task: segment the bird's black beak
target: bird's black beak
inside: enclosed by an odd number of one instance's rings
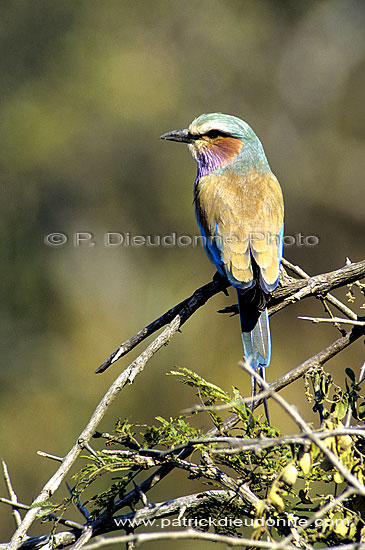
[[[159,137],[161,138],[160,139],[168,140],[186,143],[191,143],[198,138],[197,137],[197,136],[192,135],[189,131],[188,129],[183,129],[181,130],[176,130],[168,132]]]

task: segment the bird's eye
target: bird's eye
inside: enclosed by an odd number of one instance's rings
[[[205,134],[209,139],[215,139],[223,134],[217,130],[211,130]]]

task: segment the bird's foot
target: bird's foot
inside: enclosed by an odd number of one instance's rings
[[[227,279],[224,277],[217,271],[214,275],[213,277],[213,281],[216,282],[217,282],[222,285],[227,284]],[[223,287],[222,290],[226,296],[229,296],[229,294],[226,286]]]

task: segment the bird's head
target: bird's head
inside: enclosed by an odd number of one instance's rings
[[[260,141],[250,126],[245,122],[237,117],[220,113],[202,114],[194,120],[187,129],[171,131],[161,136],[162,139],[186,143],[191,153],[198,163],[198,177],[202,176],[240,160],[240,165],[248,170],[255,168],[265,168],[266,172],[268,168],[267,160]]]

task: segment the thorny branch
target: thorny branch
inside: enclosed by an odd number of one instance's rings
[[[216,276],[213,281],[196,290],[193,295],[171,309],[121,345],[96,371],[101,372],[163,326],[168,325],[146,348],[116,379],[97,406],[88,423],[70,451],[62,460],[60,467],[44,487],[25,516],[7,548],[11,550],[16,550],[19,546],[33,548],[46,544],[49,538],[45,537],[28,538],[26,533],[38,515],[38,506],[47,501],[57,489],[84,447],[88,447],[88,443],[105,413],[115,398],[126,384],[131,384],[137,375],[141,373],[152,356],[162,347],[167,344],[184,323],[192,316],[194,312],[213,296],[222,291],[226,291],[228,283]],[[354,312],[328,293],[332,290],[359,280],[365,275],[365,261],[351,264],[332,272],[310,277],[298,268],[284,261],[287,267],[303,278],[298,280],[284,274],[280,284],[273,294],[269,304],[270,315],[295,302],[310,296],[328,300],[340,311],[349,318],[355,321],[359,319]],[[299,426],[314,443],[326,454],[326,449],[319,438],[304,421],[276,392],[294,381],[314,366],[322,365],[364,334],[365,328],[361,323],[329,346],[288,373],[265,387],[266,392],[281,404],[287,412],[295,418]],[[178,454],[174,454],[170,463],[162,464],[157,470],[137,487],[115,502],[112,513],[138,500],[141,492],[145,493],[177,466],[181,467],[193,449],[193,445],[188,445]],[[110,510],[107,515],[103,514],[95,521],[85,525],[82,532],[80,545],[87,542],[91,537],[101,534],[110,517]],[[80,539],[80,531],[75,526],[74,530],[54,535],[53,542],[54,546],[69,545]],[[341,472],[357,493],[364,494],[364,490],[348,471],[340,464],[334,455],[327,452],[329,459]],[[224,421],[224,428],[228,429],[237,422],[236,416],[232,415]],[[206,433],[208,437],[217,436],[219,431],[215,428]],[[237,308],[233,306],[224,310],[234,312]],[[142,543],[143,538],[133,539],[129,540]],[[90,543],[85,547],[91,549],[94,543]],[[256,401],[255,407],[259,405],[261,401]],[[268,547],[272,548],[276,546],[270,543]],[[241,538],[241,546],[246,544]],[[259,547],[267,547],[260,542]],[[100,545],[106,544],[100,541]]]
[[[359,279],[365,276],[365,259],[364,261],[348,265],[338,270],[313,277],[309,277],[299,280],[285,275],[285,283],[281,283],[273,293],[269,305],[269,311],[270,315],[305,297],[312,296],[322,296],[327,295],[327,299],[335,305],[340,307],[341,311],[353,319],[357,319],[357,315],[334,297],[328,295],[329,291]],[[209,299],[218,293],[227,289],[229,285],[227,281],[217,276],[212,281],[195,291],[193,295],[172,308],[163,315],[138,332],[119,346],[116,351],[112,353],[96,371],[98,373],[104,372],[109,366],[125,355],[146,338],[171,321],[178,313],[181,317],[181,326],[191,315]],[[221,311],[238,313],[237,305]],[[299,269],[283,259],[283,264],[294,270]],[[306,272],[300,271],[301,277]]]
[[[211,449],[212,454],[217,453],[233,454],[254,449],[261,450],[282,445],[295,444],[304,444],[307,438],[307,434],[302,432],[294,435],[278,437],[268,437],[252,438],[248,439],[240,437],[224,436],[214,436],[191,439],[188,443],[165,450],[148,449],[144,449],[139,452],[126,450],[110,449],[102,449],[103,454],[118,455],[125,457],[133,458],[147,465],[157,466],[169,456],[172,456],[188,447],[197,445],[218,443],[222,445],[221,447],[215,447]],[[365,437],[365,428],[361,426],[356,426],[352,427],[347,427],[331,430],[312,430],[312,433],[320,439],[326,439],[333,436],[348,435]],[[211,406],[206,408],[211,411]],[[272,392],[268,391],[267,396]]]
[[[194,529],[187,529],[183,531],[170,531],[150,533],[144,533],[132,535],[126,535],[109,538],[101,537],[96,540],[85,547],[85,550],[95,550],[109,544],[119,544],[131,541],[140,544],[146,542],[170,540],[199,540],[224,543],[229,546],[237,546],[241,547],[246,546],[254,548],[269,549],[273,549],[273,543],[265,541],[258,541],[251,539],[247,539],[239,537],[233,537],[219,534],[202,532]],[[289,544],[282,550],[297,550],[296,546]]]
[[[365,496],[365,486],[353,475],[346,468],[333,452],[327,448],[327,447],[305,421],[294,406],[289,404],[282,396],[273,390],[271,390],[271,396],[284,410],[294,421],[298,426],[307,436],[321,451],[348,482],[360,495]],[[248,364],[243,362],[241,365],[246,371],[258,381],[265,390],[270,390],[270,388],[266,381],[253,369]]]
[[[330,303],[336,307],[336,308],[350,319],[357,320],[357,315],[347,306],[330,293],[327,293],[324,300]],[[308,279],[311,277],[307,273],[298,266],[294,265],[290,262],[284,258],[282,260],[282,265],[303,279]]]
[[[14,550],[19,547],[26,535],[27,531],[37,517],[39,508],[36,507],[47,501],[59,486],[64,479],[73,464],[82,451],[85,442],[88,443],[108,408],[118,394],[127,383],[132,383],[134,379],[144,368],[147,363],[158,350],[164,345],[169,342],[174,333],[179,329],[179,318],[177,315],[166,328],[117,378],[110,387],[96,408],[87,425],[80,435],[77,441],[63,460],[60,467],[44,487],[33,503],[33,507],[28,511],[18,529],[14,534],[9,546],[9,550]]]

